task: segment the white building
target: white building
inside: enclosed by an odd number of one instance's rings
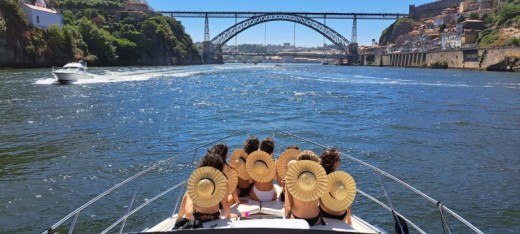
[[[39,27],[37,28],[47,29],[51,25],[56,25],[61,28],[63,25],[63,16],[56,11],[52,9],[47,8],[45,2],[42,0],[37,0],[35,5],[23,4],[22,7],[23,11],[24,11],[29,22],[33,27]]]

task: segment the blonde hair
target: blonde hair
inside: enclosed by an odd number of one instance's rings
[[[318,163],[320,163],[321,160],[320,159],[315,153],[309,150],[304,150],[298,155],[297,160],[309,160],[314,161]]]

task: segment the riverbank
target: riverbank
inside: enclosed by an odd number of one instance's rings
[[[520,72],[520,47],[509,47],[505,48],[468,49],[463,50],[436,52],[418,52],[378,55],[361,55],[361,65],[372,66],[416,67],[445,68],[482,70],[495,71],[513,71]]]

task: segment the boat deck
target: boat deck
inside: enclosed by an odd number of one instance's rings
[[[249,217],[239,217],[236,219],[229,219],[223,216],[218,220],[203,223],[203,229],[197,229],[202,232],[205,229],[215,231],[219,229],[236,229],[243,232],[243,229],[252,229],[250,234],[257,233],[253,230],[269,229],[270,234],[279,233],[301,233],[301,231],[312,231],[312,233],[333,231],[335,232],[358,233],[381,233],[381,230],[371,225],[354,215],[352,217],[352,226],[341,220],[324,218],[326,225],[319,225],[309,226],[305,220],[301,219],[284,219],[284,203],[278,199],[274,201],[264,202],[260,202],[252,200],[247,197],[241,197],[240,200],[247,202],[239,204],[234,204],[230,207],[232,213],[239,214],[244,214],[248,213]],[[176,221],[177,214],[164,220],[160,223],[153,227],[144,231],[145,233],[164,232],[172,231]],[[279,195],[281,190],[278,185],[274,185]],[[298,230],[298,232],[292,232],[287,230]],[[221,211],[222,215],[225,212]]]

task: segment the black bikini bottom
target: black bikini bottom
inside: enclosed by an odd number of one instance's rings
[[[342,220],[346,217],[348,212],[345,209],[345,213],[341,215],[333,215],[328,213],[321,208],[323,207],[319,207],[322,215],[323,215],[323,217],[335,219]]]
[[[317,224],[317,222],[321,220],[321,225],[326,225],[320,212],[316,217],[312,218],[304,219],[309,224],[309,226],[312,226]],[[291,209],[287,217],[290,218],[292,214],[292,216],[297,219],[303,219],[303,218],[298,217],[293,214]]]
[[[239,196],[240,197],[248,196],[250,191],[252,187],[252,184],[250,185],[246,188],[242,188],[237,186],[237,187],[239,190],[240,191]]]
[[[218,211],[212,214],[208,214],[202,213],[194,209],[193,215],[194,217],[202,222],[204,222],[216,220],[220,218],[220,211]]]

